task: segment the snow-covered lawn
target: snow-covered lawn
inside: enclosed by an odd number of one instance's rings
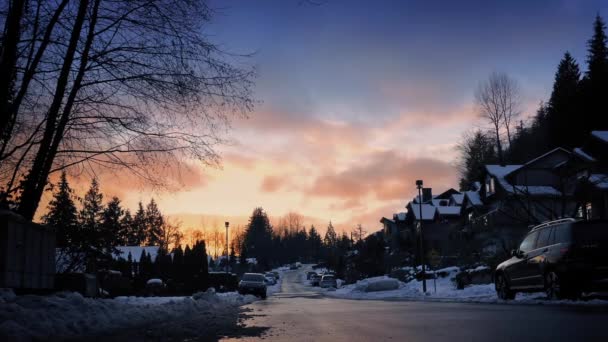
[[[468,286],[461,290],[458,290],[455,283],[451,280],[455,275],[456,271],[451,271],[447,277],[427,280],[427,292],[425,295],[422,290],[422,282],[414,280],[407,283],[398,281],[398,288],[394,290],[380,291],[368,291],[374,287],[369,284],[376,284],[386,282],[387,279],[396,280],[385,276],[365,279],[353,284],[343,286],[336,290],[326,292],[327,296],[338,298],[353,299],[388,299],[450,301],[490,303],[526,303],[549,304],[604,305],[608,305],[608,300],[602,300],[598,299],[575,301],[568,300],[552,301],[546,300],[545,293],[518,293],[515,300],[511,301],[505,301],[498,299],[495,291],[494,284],[472,285]]]
[[[142,326],[195,316],[205,316],[209,320],[206,324],[213,324],[212,320],[235,313],[239,306],[254,301],[255,297],[229,293],[216,294],[211,291],[204,293],[198,293],[190,297],[120,297],[113,299],[99,299],[85,298],[77,293],[64,292],[46,296],[27,295],[23,296],[16,296],[9,290],[1,290],[0,295],[0,336],[5,337],[36,338],[63,337],[75,337],[88,335],[111,334],[115,331],[134,328]],[[201,322],[201,333],[205,332],[205,322]],[[179,323],[174,327],[179,330]]]

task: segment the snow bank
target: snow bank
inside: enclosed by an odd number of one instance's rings
[[[350,299],[387,299],[451,301],[466,302],[491,303],[519,303],[542,304],[573,305],[608,305],[608,300],[595,299],[586,301],[578,301],[564,300],[554,301],[546,300],[545,293],[518,293],[514,301],[505,301],[498,299],[495,289],[494,284],[472,285],[460,290],[456,289],[456,285],[452,280],[452,276],[441,277],[427,280],[427,293],[422,292],[422,281],[418,281],[414,280],[407,283],[395,280],[398,284],[398,288],[391,290],[371,292],[365,290],[366,287],[360,284],[374,283],[384,279],[392,279],[387,277],[378,277],[365,279],[360,281],[355,284],[346,285],[332,292],[326,292],[326,295],[330,297]],[[436,271],[439,273],[448,273],[452,275],[456,273],[457,269],[444,269]]]
[[[254,296],[244,296],[234,293],[216,294],[212,292],[202,293],[189,297],[120,297],[113,299],[99,299],[85,298],[78,293],[64,292],[48,296],[36,296],[32,295],[16,296],[10,291],[0,291],[0,337],[43,338],[58,337],[67,338],[88,335],[108,334],[114,331],[174,320],[195,315],[204,315],[210,319],[236,310],[238,306],[255,301]]]
[[[400,283],[397,279],[391,278],[385,276],[383,277],[379,277],[369,278],[359,281],[355,285],[355,289],[360,292],[374,292],[395,290],[400,287]]]

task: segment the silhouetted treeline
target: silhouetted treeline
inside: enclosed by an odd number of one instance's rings
[[[547,102],[540,104],[536,114],[529,123],[519,122],[504,154],[504,164],[519,164],[541,155],[556,147],[571,149],[582,145],[593,130],[608,130],[608,44],[608,40],[605,33],[606,27],[602,18],[598,14],[593,24],[593,34],[587,43],[586,71],[581,75],[579,65],[569,52],[565,52],[557,68],[551,95]],[[466,134],[459,145],[461,157],[461,176],[460,187],[467,190],[475,181],[480,181],[484,164],[500,163],[494,132],[477,131]]]

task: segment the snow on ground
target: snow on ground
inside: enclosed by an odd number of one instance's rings
[[[252,296],[243,296],[236,293],[216,294],[212,291],[196,294],[191,297],[120,297],[113,299],[101,299],[85,298],[77,293],[63,292],[47,296],[26,295],[17,297],[9,290],[2,290],[0,294],[0,337],[47,338],[51,336],[66,337],[106,334],[116,331],[173,320],[196,315],[204,315],[212,319],[236,310],[238,306],[249,303],[256,299]]]
[[[498,299],[495,289],[494,284],[472,285],[466,287],[462,290],[458,290],[455,283],[451,279],[456,275],[455,270],[450,270],[448,277],[427,280],[427,291],[425,295],[422,290],[422,281],[413,280],[407,283],[399,282],[399,288],[394,290],[371,292],[364,292],[368,284],[376,282],[381,282],[391,278],[385,276],[363,279],[354,284],[345,285],[334,291],[326,292],[326,295],[330,297],[350,299],[390,299],[449,301],[468,302],[491,303],[516,303],[545,304],[608,305],[608,300],[595,299],[584,301],[576,301],[566,300],[552,301],[546,300],[545,293],[518,293],[515,300],[511,301],[505,301]]]

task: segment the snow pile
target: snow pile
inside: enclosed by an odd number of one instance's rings
[[[435,271],[438,275],[437,279],[427,279],[427,293],[422,292],[422,281],[415,280],[405,283],[394,279],[398,284],[398,288],[391,290],[371,292],[365,292],[365,286],[360,285],[382,281],[385,279],[391,279],[387,277],[377,277],[361,280],[355,284],[346,285],[332,292],[326,292],[326,296],[349,299],[390,299],[427,300],[469,302],[494,303],[532,303],[537,304],[541,303],[545,304],[608,305],[608,300],[595,299],[586,301],[576,301],[566,300],[552,301],[546,300],[546,296],[543,292],[535,293],[518,293],[515,300],[511,301],[505,301],[498,299],[495,289],[494,284],[470,285],[459,291],[453,279],[457,272],[458,268],[447,268]],[[446,277],[441,276],[447,273]]]
[[[217,294],[213,292],[200,293],[190,297],[120,297],[113,299],[99,299],[85,298],[78,293],[64,292],[48,296],[38,296],[32,295],[16,296],[10,291],[1,291],[0,320],[0,337],[17,337],[37,339],[55,337],[67,338],[88,335],[110,334],[114,331],[152,325],[158,323],[181,319],[198,315],[207,317],[208,320],[216,320],[238,310],[238,306],[254,301],[254,296],[243,296],[235,293]]]
[[[400,283],[397,279],[391,278],[385,276],[383,277],[379,277],[369,278],[359,281],[355,285],[355,289],[360,292],[374,292],[395,290],[400,287]]]

